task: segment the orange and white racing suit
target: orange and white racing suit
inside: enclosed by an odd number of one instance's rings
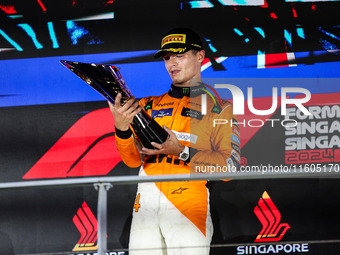
[[[226,100],[219,105],[213,97],[207,96],[207,115],[201,115],[201,96],[206,93],[205,87],[201,86],[190,88],[181,88],[172,86],[169,92],[159,96],[153,96],[141,99],[140,104],[148,114],[154,118],[161,126],[165,125],[172,130],[183,145],[190,147],[191,158],[189,163],[179,160],[177,156],[166,155],[148,156],[142,161],[132,136],[121,138],[116,135],[116,143],[123,161],[130,167],[137,167],[141,165],[139,176],[152,175],[185,174],[198,170],[205,172],[201,166],[221,166],[232,165],[238,167],[240,158],[239,130],[237,124],[229,125],[232,121],[237,122],[232,112],[232,105]],[[208,255],[213,232],[213,227],[209,207],[209,192],[206,186],[207,181],[202,181],[189,181],[146,183],[139,183],[134,208],[130,237],[129,250],[131,254],[166,254],[171,255],[176,254]],[[213,119],[220,119],[227,120],[228,124],[213,126]]]

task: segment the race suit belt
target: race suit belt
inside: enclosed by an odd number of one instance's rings
[[[166,163],[172,164],[172,160],[173,160],[173,164],[178,165],[180,164],[180,160],[178,159],[174,159],[174,160],[170,157],[167,156],[169,155],[164,154],[161,154],[157,155],[153,155],[147,158],[145,162],[146,163],[158,163],[162,162],[163,159],[166,158]],[[185,162],[184,164],[186,164]]]

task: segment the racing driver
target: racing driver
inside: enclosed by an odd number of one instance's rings
[[[213,126],[213,119],[225,119],[236,122],[236,118],[232,113],[232,105],[228,101],[222,100],[207,90],[207,85],[202,83],[201,76],[201,66],[205,56],[201,39],[195,32],[187,28],[176,28],[166,33],[161,42],[161,49],[155,54],[155,58],[162,57],[166,68],[172,80],[171,90],[162,95],[143,98],[138,102],[132,98],[122,106],[120,93],[116,96],[115,104],[109,104],[115,120],[116,138],[116,144],[123,161],[130,167],[140,167],[139,176],[152,175],[187,174],[195,172],[197,166],[232,166],[238,168],[240,157],[239,130],[237,124],[231,125],[219,125]],[[213,227],[209,207],[209,192],[206,186],[207,181],[186,181],[151,183],[139,183],[134,207],[132,223],[130,233],[129,250],[130,254],[204,255],[209,254],[211,240],[213,233]],[[141,148],[130,126],[133,118],[142,108],[160,124],[169,134],[167,141],[162,144],[152,143],[155,149]],[[203,95],[206,101],[206,114],[201,114],[201,104]]]

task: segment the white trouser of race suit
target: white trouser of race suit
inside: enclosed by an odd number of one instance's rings
[[[139,194],[139,207],[137,213],[134,209],[130,234],[129,251],[129,255],[208,255],[210,250],[210,245],[213,232],[213,227],[209,207],[209,200],[208,203],[208,210],[206,222],[206,236],[186,217],[176,208],[158,188],[154,183],[139,183],[137,193],[137,197]],[[139,175],[145,175],[143,169]]]

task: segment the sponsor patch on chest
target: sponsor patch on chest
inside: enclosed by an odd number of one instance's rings
[[[182,116],[193,118],[200,120],[202,120],[203,116],[200,111],[194,110],[195,109],[186,108],[184,107],[181,113]]]
[[[173,110],[173,108],[168,108],[168,109],[152,110],[152,114],[151,112],[152,118],[157,118],[157,117],[161,118],[165,116],[172,116]]]

